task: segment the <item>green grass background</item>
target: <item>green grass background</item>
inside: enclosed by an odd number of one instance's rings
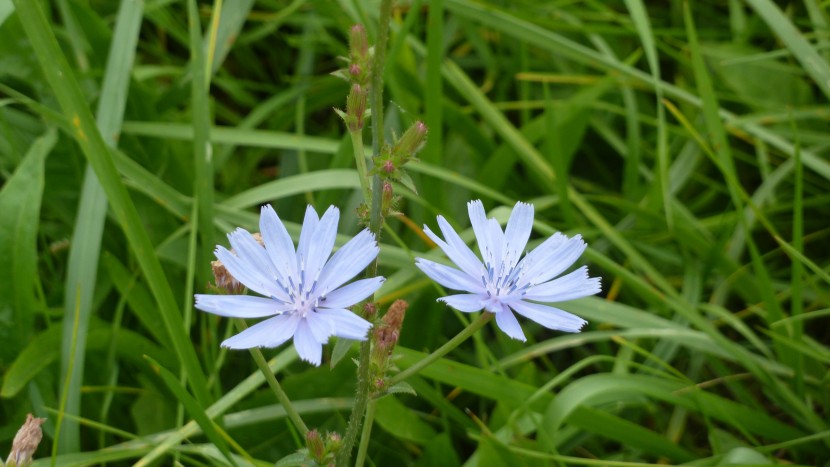
[[[830,292],[830,138],[828,132],[830,85],[830,12],[825,0],[531,1],[424,0],[396,2],[385,80],[387,138],[424,119],[430,130],[428,144],[409,169],[419,193],[400,187],[402,216],[389,219],[381,241],[382,304],[402,297],[411,303],[397,355],[399,368],[410,365],[457,333],[470,318],[434,302],[443,292],[412,266],[414,255],[437,256],[416,228],[442,213],[471,241],[465,202],[479,198],[503,222],[518,199],[536,204],[536,221],[531,246],[556,231],[582,234],[591,246],[582,259],[603,282],[603,295],[561,305],[591,322],[579,335],[562,334],[522,321],[529,343],[511,341],[491,326],[409,382],[418,394],[381,398],[368,452],[371,465],[830,465]],[[354,0],[122,0],[0,0],[0,455],[4,456],[27,411],[48,418],[37,465],[227,465],[270,465],[303,445],[247,352],[221,351],[219,343],[236,330],[230,320],[193,312],[192,294],[207,290],[213,247],[236,225],[256,230],[258,205],[271,202],[296,236],[306,204],[341,207],[341,242],[359,229],[354,213],[361,196],[348,137],[332,107],[343,107],[348,84],[329,74],[343,66],[347,29],[357,22],[377,31],[377,2]],[[317,369],[299,361],[290,345],[264,352],[309,426],[343,432],[356,383],[351,360]]]

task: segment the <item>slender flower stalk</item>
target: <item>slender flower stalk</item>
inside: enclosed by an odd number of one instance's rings
[[[380,7],[378,36],[372,63],[370,105],[372,116],[372,132],[373,154],[379,155],[384,140],[383,125],[383,76],[391,15],[392,0],[382,0]],[[336,466],[350,466],[352,450],[357,439],[364,416],[368,415],[366,410],[370,394],[370,369],[371,345],[369,341],[361,343],[358,370],[358,387],[354,404],[340,450],[336,459]],[[373,175],[372,180],[372,195],[369,228],[375,235],[379,235],[382,225],[382,183],[379,175]],[[378,264],[374,260],[367,270],[367,274],[376,274]]]
[[[399,373],[389,380],[388,386],[392,386],[419,372],[457,347],[480,329],[493,318],[493,313],[483,313],[479,318],[466,327],[450,340],[418,362]]]

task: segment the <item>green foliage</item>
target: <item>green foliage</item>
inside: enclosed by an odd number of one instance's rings
[[[413,256],[439,257],[417,227],[443,215],[464,231],[467,200],[480,199],[501,222],[518,199],[536,204],[536,224],[530,247],[554,232],[581,233],[591,246],[583,258],[603,281],[603,295],[561,305],[591,322],[579,335],[557,333],[524,321],[528,344],[511,341],[489,325],[460,347],[406,381],[406,389],[377,400],[367,458],[375,465],[824,465],[830,457],[830,346],[829,151],[830,19],[822,2],[755,0],[723,2],[416,0],[396,3],[387,59],[384,122],[388,141],[422,120],[429,129],[425,148],[406,168],[418,193],[396,184],[401,216],[389,218],[381,239],[380,270],[388,279],[378,296],[383,308],[399,297],[411,303],[393,362],[403,371],[452,338],[471,319],[434,301],[442,292],[412,265]],[[238,225],[256,232],[257,205],[271,202],[295,238],[306,204],[340,206],[342,239],[360,229],[356,211],[362,197],[347,129],[332,108],[343,108],[350,86],[330,73],[343,67],[351,25],[365,22],[370,40],[377,31],[375,2],[245,1],[108,2],[0,0],[0,405],[0,455],[4,455],[27,412],[48,418],[35,465],[46,465],[54,445],[57,465],[132,464],[266,465],[303,463],[304,438],[290,423],[249,354],[218,348],[234,324],[192,310],[192,293],[207,291],[213,246]],[[354,393],[356,347],[338,344],[339,365],[312,368],[298,360],[291,345],[262,351],[308,428],[343,433]]]

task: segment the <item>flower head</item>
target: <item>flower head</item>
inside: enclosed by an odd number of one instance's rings
[[[268,204],[261,209],[260,228],[264,247],[249,232],[240,228],[227,235],[233,250],[217,246],[215,254],[233,277],[246,287],[264,297],[241,295],[195,295],[197,309],[222,316],[242,318],[269,318],[224,341],[221,345],[228,348],[277,347],[292,337],[299,357],[317,366],[321,363],[322,347],[332,335],[355,340],[365,340],[372,324],[346,309],[374,293],[384,281],[383,277],[362,279],[343,286],[373,260],[379,252],[374,235],[367,230],[362,231],[331,256],[339,219],[339,210],[332,205],[320,219],[311,205],[307,208],[297,248],[273,208]]]
[[[462,312],[475,312],[483,309],[495,314],[498,327],[509,336],[522,341],[526,340],[513,311],[548,328],[568,332],[578,332],[587,321],[560,309],[536,302],[560,302],[595,294],[601,291],[600,279],[588,277],[587,267],[583,266],[566,275],[556,278],[573,264],[585,250],[586,244],[579,235],[570,238],[560,233],[555,234],[520,259],[531,232],[533,217],[533,205],[518,202],[512,212],[504,232],[495,219],[487,219],[481,201],[468,202],[468,210],[483,262],[471,250],[442,216],[437,217],[444,241],[424,225],[424,231],[461,270],[420,258],[416,258],[416,265],[428,276],[443,286],[469,293],[441,297],[439,300]]]

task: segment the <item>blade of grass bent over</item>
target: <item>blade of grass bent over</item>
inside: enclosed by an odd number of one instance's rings
[[[74,128],[74,136],[102,184],[107,197],[160,308],[166,329],[170,336],[175,352],[186,371],[193,391],[200,403],[206,405],[209,399],[205,377],[189,338],[184,332],[181,315],[166,276],[156,255],[153,246],[134,205],[115,167],[110,151],[97,128],[78,84],[38,3],[24,0],[14,0],[20,21],[40,63],[41,67],[61,106]]]
[[[70,359],[74,359],[72,375],[64,380],[69,384],[66,403],[66,412],[69,416],[63,424],[58,453],[75,452],[80,450],[79,425],[73,416],[80,416],[81,406],[80,390],[83,379],[85,364],[84,352],[92,309],[92,298],[95,290],[103,230],[107,209],[106,195],[91,166],[87,165],[69,254],[64,302],[64,316],[71,316],[77,304],[79,308],[76,349],[81,350],[73,354],[68,350],[72,347],[73,321],[65,319],[63,323],[63,339],[61,345],[61,372],[64,377],[70,366]],[[127,93],[142,17],[143,3],[123,0],[116,21],[97,111],[97,126],[107,145],[116,147],[126,103]]]

